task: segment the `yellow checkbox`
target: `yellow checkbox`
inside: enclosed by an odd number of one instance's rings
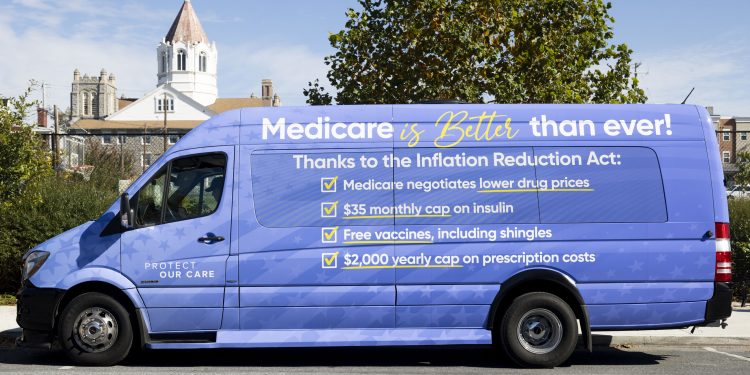
[[[335,227],[326,227],[322,228],[322,242],[325,243],[336,243],[337,241],[337,231],[339,227],[337,226]]]
[[[339,253],[340,252],[337,252],[333,253],[322,253],[322,268],[327,269],[337,268],[337,257]]]
[[[337,201],[333,202],[325,202],[321,203],[321,217],[326,218],[335,218],[337,215],[337,206],[339,202],[340,201]]]
[[[336,184],[338,177],[339,176],[334,176],[336,177],[327,177],[321,178],[321,192],[331,193],[332,192],[336,192]]]

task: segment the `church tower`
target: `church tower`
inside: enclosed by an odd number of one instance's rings
[[[108,74],[106,70],[102,69],[99,76],[95,76],[81,75],[79,69],[74,69],[70,103],[71,115],[73,119],[102,119],[107,117],[118,110],[118,103],[116,95],[116,78],[114,74]]]
[[[164,39],[157,48],[158,70],[158,86],[166,84],[206,106],[213,104],[216,100],[218,95],[217,82],[217,51],[215,42],[210,42],[189,0],[185,0],[178,14]]]

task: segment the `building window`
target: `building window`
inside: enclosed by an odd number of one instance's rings
[[[82,97],[83,105],[83,115],[89,115],[90,111],[90,109],[89,94],[86,92],[84,92]]]
[[[173,112],[174,110],[174,100],[172,97],[166,96],[166,102],[163,96],[162,97],[158,97],[156,100],[155,111],[158,113],[164,112],[165,110],[168,112]],[[165,108],[166,105],[166,110]]]
[[[744,141],[746,141],[748,139],[748,135],[747,132],[741,132],[740,139]]]
[[[158,155],[154,155],[151,153],[146,153],[141,155],[142,163],[144,169],[150,167],[153,163],[158,157]]]
[[[102,144],[107,145],[117,144],[118,140],[118,137],[110,134],[108,134],[102,136]]]
[[[183,50],[179,50],[177,56],[177,70],[180,71],[185,71],[186,69],[186,52]]]
[[[199,71],[202,72],[206,72],[207,70],[207,55],[205,52],[201,52],[199,59]]]
[[[142,145],[151,145],[152,140],[152,136],[150,135],[144,135],[142,138]]]
[[[722,158],[724,163],[730,163],[731,159],[731,155],[729,151],[723,151],[722,154]]]
[[[168,56],[167,52],[165,52],[162,54],[161,65],[161,70],[164,74],[165,73],[168,71]]]
[[[725,128],[724,130],[723,128],[723,141],[730,141],[730,130],[729,128]]]
[[[98,99],[96,94],[92,93],[91,96],[91,113],[90,111],[89,115],[94,115],[98,113]]]
[[[176,135],[169,135],[168,138],[168,144],[174,144],[178,142],[181,137],[182,136]]]
[[[79,165],[79,158],[78,154],[74,153],[71,153],[70,156],[70,167],[78,167]]]

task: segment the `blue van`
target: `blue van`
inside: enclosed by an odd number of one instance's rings
[[[592,350],[591,331],[653,329],[724,323],[731,312],[731,262],[727,204],[715,132],[705,108],[687,105],[496,105],[428,104],[243,109],[224,113],[193,129],[138,178],[101,217],[44,242],[23,256],[23,285],[18,295],[17,321],[23,329],[20,345],[49,347],[56,341],[77,364],[110,365],[120,362],[134,348],[153,349],[494,344],[518,365],[550,367],[563,363],[576,348],[580,327],[583,346]]]

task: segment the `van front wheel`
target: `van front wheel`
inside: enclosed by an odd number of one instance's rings
[[[503,316],[501,324],[495,337],[499,338],[502,347],[507,356],[520,366],[527,367],[554,367],[559,365],[569,358],[575,348],[578,334],[575,314],[569,305],[557,296],[548,293],[538,292],[523,294],[516,298]]]
[[[61,345],[69,358],[76,364],[106,366],[113,365],[124,359],[130,350],[133,339],[132,327],[127,310],[113,298],[105,294],[90,292],[76,297],[67,305],[60,316],[59,327],[59,336]]]

